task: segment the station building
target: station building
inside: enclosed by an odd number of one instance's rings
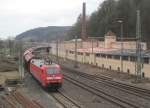
[[[98,40],[90,39],[86,41],[81,41],[81,39],[77,39],[77,61],[83,63],[90,64],[96,66],[100,68],[105,68],[111,70],[120,71],[121,67],[121,59],[123,63],[123,72],[134,75],[136,70],[136,41],[123,41],[123,49],[121,53],[121,44],[122,42],[118,40],[115,34],[110,31],[105,35],[105,36],[103,41]],[[75,60],[75,39],[68,41],[58,42],[58,44],[54,43],[51,44],[52,48],[52,54],[54,55],[58,54],[58,56],[63,58],[66,59]],[[143,72],[143,76],[148,77],[150,78],[150,71],[149,73],[150,67],[150,51],[147,50],[147,48],[146,43],[142,42],[142,50],[141,52],[143,60],[143,67],[144,65]]]

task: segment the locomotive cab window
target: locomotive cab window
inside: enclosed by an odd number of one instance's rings
[[[47,74],[56,74],[60,73],[60,69],[56,68],[48,68],[46,71]]]

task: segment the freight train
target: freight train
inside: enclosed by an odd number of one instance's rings
[[[61,73],[61,69],[59,65],[54,63],[49,59],[45,59],[44,57],[37,57],[37,53],[40,53],[40,50],[45,50],[43,51],[49,52],[49,47],[33,47],[35,48],[31,48],[25,51],[24,56],[24,65],[28,72],[29,71],[31,74],[42,86],[43,87],[47,89],[52,88],[57,89],[61,88],[63,81],[63,74]],[[44,56],[46,56],[45,54]]]

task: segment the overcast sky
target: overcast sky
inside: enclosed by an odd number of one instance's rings
[[[82,9],[82,3],[85,2],[87,3],[87,13],[88,15],[95,11],[99,5],[103,0],[0,0],[0,38],[6,38],[9,36],[14,36],[27,30],[38,27],[55,26],[69,26],[75,23],[76,20],[79,14],[81,13]]]

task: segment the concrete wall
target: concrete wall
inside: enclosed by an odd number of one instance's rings
[[[104,58],[96,57],[96,62],[98,65],[98,67],[102,67],[103,64],[104,68],[110,69],[111,66],[111,70],[116,70],[117,72],[119,67],[121,70],[121,60],[119,60]],[[128,70],[130,74],[135,74],[135,63],[133,62],[127,61],[123,61],[123,72],[126,72],[127,74]]]

